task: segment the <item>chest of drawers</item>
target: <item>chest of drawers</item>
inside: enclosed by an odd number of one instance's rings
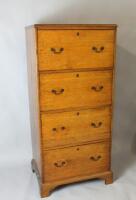
[[[39,183],[42,197],[47,196],[55,188],[60,185],[96,178],[104,179],[106,184],[112,183],[112,174],[110,162],[111,152],[111,134],[112,130],[111,125],[112,119],[114,70],[115,56],[116,25],[34,25],[26,28],[28,68],[29,97],[30,107],[30,115],[32,138],[33,155],[32,164],[32,170],[36,173]]]

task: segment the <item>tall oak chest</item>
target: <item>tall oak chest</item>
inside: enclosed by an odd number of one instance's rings
[[[29,97],[30,107],[30,115],[32,138],[33,153],[32,170],[36,173],[40,187],[41,197],[48,196],[51,190],[60,185],[96,178],[104,179],[106,184],[112,183],[112,174],[110,162],[111,158],[111,143],[113,99],[113,92],[114,70],[115,59],[116,25],[46,25],[34,25],[26,28],[28,68]]]

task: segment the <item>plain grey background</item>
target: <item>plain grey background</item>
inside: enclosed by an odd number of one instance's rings
[[[38,23],[104,23],[114,23],[118,25],[117,42],[116,80],[115,89],[115,107],[113,128],[112,165],[116,180],[112,186],[106,186],[100,181],[92,181],[65,187],[60,190],[56,190],[49,199],[57,199],[67,197],[67,199],[82,199],[86,197],[86,199],[112,199],[131,200],[135,199],[136,171],[136,94],[136,11],[135,13],[136,4],[135,0],[75,0],[0,0],[0,198],[3,200],[11,199],[28,200],[34,200],[39,199],[38,188],[35,176],[31,174],[30,165],[30,161],[32,156],[29,117],[27,80],[27,75],[25,37],[25,32],[24,27],[31,24]]]

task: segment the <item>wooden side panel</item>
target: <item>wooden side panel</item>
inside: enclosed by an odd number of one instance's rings
[[[31,131],[32,143],[33,157],[35,160],[37,164],[40,175],[41,175],[42,169],[41,156],[41,152],[40,148],[41,144],[40,137],[40,133],[39,114],[39,105],[38,98],[39,100],[38,89],[38,80],[37,67],[36,48],[36,29],[32,28],[26,28],[26,32],[27,50],[27,56],[28,74],[28,81],[29,99],[30,118]]]
[[[115,84],[115,73],[116,67],[115,69],[116,61],[116,44],[117,32],[117,28],[114,32],[114,53],[113,57],[114,61],[113,66],[114,66],[113,71],[112,86],[112,102],[111,106],[112,104],[111,109],[111,129],[110,134],[111,132],[110,138],[111,136],[111,142],[112,140],[112,135],[113,125],[114,111],[114,102],[115,94],[114,96],[115,92],[115,88],[114,90],[115,86],[114,88]],[[111,157],[112,145],[112,141],[110,144],[110,169],[111,167]]]

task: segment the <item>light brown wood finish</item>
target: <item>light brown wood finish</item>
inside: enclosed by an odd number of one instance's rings
[[[91,68],[108,67],[112,67],[113,65],[114,38],[113,36],[115,31],[111,30],[105,30],[101,31],[97,30],[66,30],[68,31],[60,30],[53,31],[51,30],[39,30],[38,33],[38,54],[39,66],[39,70],[51,70],[86,68]]]
[[[97,106],[111,104],[112,80],[112,71],[108,70],[110,71],[102,71],[104,72],[98,71],[89,72],[75,73],[69,73],[47,74],[40,74],[40,107],[42,111],[53,110],[74,107],[81,107],[85,106],[90,107],[95,107]]]
[[[51,181],[61,180],[73,177],[85,175],[89,175],[98,173],[109,170],[109,143],[95,143],[97,144],[92,144],[88,145],[78,146],[67,148],[45,151],[44,156],[44,160],[46,164],[44,168],[45,172],[44,177],[47,182],[53,182]]]
[[[35,52],[36,46],[36,30],[33,28],[26,28],[26,36],[27,54],[28,73],[28,84],[29,100],[30,118],[31,134],[32,138],[32,142],[33,158],[36,162],[39,170],[40,175],[42,178],[42,159],[41,138],[40,124],[39,109],[39,102],[38,95],[39,97],[38,90],[38,76],[37,63],[36,50]]]
[[[29,77],[29,88],[30,104],[31,122],[32,136],[33,152],[32,169],[36,174],[39,182],[41,195],[43,197],[48,196],[53,189],[60,185],[95,178],[100,178],[105,180],[105,184],[113,183],[113,175],[111,171],[111,139],[112,103],[113,74],[115,59],[115,47],[116,25],[47,25],[35,25],[27,28],[27,42]]]
[[[51,114],[53,113],[44,114],[44,112],[41,116],[42,126],[42,136],[44,145],[43,147],[44,149],[62,146],[71,145],[75,145],[79,143],[84,143],[90,141],[101,140],[105,139],[110,138],[110,133],[111,115],[111,111],[110,107],[103,107],[105,108],[93,109],[81,110],[56,113]]]

